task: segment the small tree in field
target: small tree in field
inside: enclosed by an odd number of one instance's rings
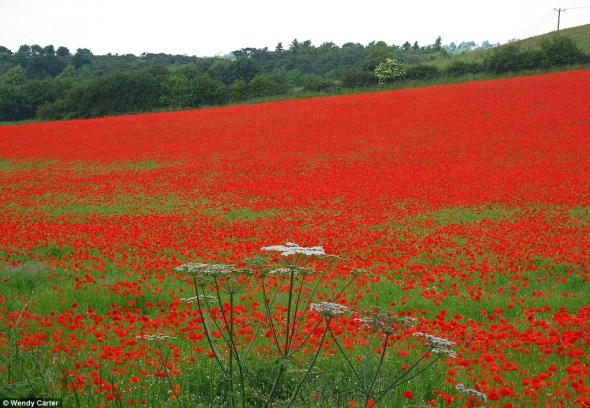
[[[398,61],[394,59],[389,58],[379,64],[375,69],[375,75],[378,79],[380,84],[383,84],[395,81],[402,78],[406,75],[406,70]]]

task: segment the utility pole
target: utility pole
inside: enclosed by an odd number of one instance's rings
[[[561,12],[565,12],[567,10],[565,9],[557,8],[556,10],[554,7],[554,10],[558,12],[558,16],[557,31],[559,31],[560,25],[560,16]]]

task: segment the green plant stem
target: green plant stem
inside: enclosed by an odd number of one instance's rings
[[[304,277],[302,275],[301,280],[300,285],[299,285],[297,297],[295,301],[295,309],[293,315],[294,316],[292,328],[291,338],[289,342],[289,350],[293,345],[293,343],[296,336],[296,332],[299,325],[300,324],[298,324],[300,320],[297,315],[298,314],[301,295],[303,288],[304,281]]]
[[[266,408],[270,407],[274,398],[274,396],[278,387],[278,385],[283,374],[285,370],[285,366],[281,363],[279,367],[279,370],[276,377],[272,387],[271,392],[267,401]]]
[[[164,371],[171,391],[176,399],[177,402],[180,407],[183,408],[183,405],[174,387],[174,385],[170,376],[167,366],[168,356],[164,359],[162,351],[161,344],[158,345],[158,349],[160,356],[160,358],[162,365]]]
[[[307,308],[311,305],[311,301],[321,282],[323,278],[327,273],[330,268],[336,261],[334,260],[332,261],[331,261],[319,275],[315,284],[306,302]]]
[[[356,276],[353,276],[353,278],[349,280],[345,286],[341,289],[333,299],[331,302],[336,302],[337,300],[348,287],[351,284],[356,280]]]
[[[216,277],[214,281],[215,285],[216,295],[219,303],[222,316],[226,329],[230,326],[229,325],[225,314],[224,307],[221,297],[217,278]],[[230,346],[230,342],[226,340],[226,344],[227,342]]]
[[[368,404],[371,396],[371,393],[373,389],[377,379],[383,363],[386,351],[388,344],[389,334],[386,334],[385,341],[385,343],[382,350],[380,360],[372,381],[367,391],[366,390],[365,401],[365,408],[368,408]]]
[[[286,330],[285,348],[284,353],[284,357],[287,358],[289,350],[289,342],[290,328],[291,312],[292,302],[293,288],[295,269],[295,259],[293,255],[293,262],[289,265],[290,273],[290,278],[289,291],[287,311]]]
[[[328,331],[331,318],[326,318],[326,328],[323,333],[320,343],[316,352],[312,360],[309,368],[300,382],[297,387],[292,397],[290,402],[287,407],[291,407],[295,400],[298,394],[301,387],[307,378],[311,371],[319,355],[323,345],[326,335]]]
[[[367,385],[368,367],[370,355],[369,350],[370,352],[370,343],[367,339],[367,345],[365,349],[365,356],[363,370],[363,392],[366,394],[368,387]]]
[[[264,303],[268,318],[271,326],[271,330],[274,338],[277,349],[278,354],[281,354],[281,349],[280,344],[276,330],[274,326],[274,320],[270,308],[270,304],[268,304],[273,302],[268,302],[268,298],[266,292],[264,279],[265,278],[261,277],[262,290]],[[278,295],[279,289],[276,290],[273,300]],[[279,286],[280,289],[280,283]],[[282,284],[282,279],[281,282]]]
[[[375,404],[382,399],[388,392],[397,387],[403,384],[408,382],[422,373],[427,369],[433,365],[440,357],[433,360],[427,364],[420,370],[415,374],[411,376],[403,381],[400,381],[410,373],[426,357],[430,352],[426,353],[419,359],[401,376],[395,379],[392,384],[383,390],[375,393],[379,395],[375,400]]]
[[[356,370],[354,366],[340,345],[337,339],[330,328],[329,327],[329,332],[333,340],[340,352],[343,356],[347,363],[349,365],[353,372],[359,383],[362,383],[360,376]]]
[[[211,319],[214,325],[217,330],[221,335],[222,338],[226,344],[230,344],[230,342],[224,333],[224,330],[220,327],[215,318]],[[210,314],[213,309],[206,295],[205,297],[204,295],[205,304]],[[204,289],[203,292],[204,294]]]
[[[199,300],[197,298],[197,302],[199,314],[204,329],[208,343],[213,353],[215,358],[219,365],[222,370],[223,374],[227,377],[228,374],[227,369],[223,363],[218,351],[213,342],[211,333],[209,328],[206,322],[204,314]],[[198,297],[198,291],[197,294]],[[204,295],[204,290],[203,293]]]
[[[237,363],[240,377],[241,390],[242,398],[242,407],[245,407],[245,393],[244,374],[242,365],[238,354],[237,347],[234,340],[234,294],[232,291],[230,294],[230,333],[229,337],[231,341],[230,358],[230,376],[231,374],[233,379],[232,357],[235,353],[235,358]]]
[[[259,332],[263,325],[266,318],[269,318],[272,330],[271,330],[275,339],[277,347],[278,345],[278,340],[276,340],[276,335],[274,331],[274,325],[272,319],[270,315],[267,310],[267,316],[262,319],[261,320],[257,328],[252,340],[248,346],[244,355],[243,359],[245,359],[249,353]],[[276,291],[273,296],[269,303],[272,305],[279,291]],[[264,293],[263,298],[265,306],[268,307],[266,295]],[[261,276],[261,283],[263,287],[263,293],[264,291],[264,281]],[[279,285],[283,282],[284,278],[283,278]],[[278,349],[280,355],[280,345]]]
[[[73,388],[74,395],[76,402],[77,407],[80,408],[81,406],[78,393],[77,392],[75,385],[67,375],[59,363],[58,361],[57,363],[56,363],[63,376],[65,381],[70,384],[72,385],[72,390]]]
[[[307,341],[311,336],[315,330],[321,324],[322,320],[319,320],[310,332],[296,349],[290,352],[288,356],[289,357],[293,355],[299,351],[306,343]]]

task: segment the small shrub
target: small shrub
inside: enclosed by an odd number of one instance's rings
[[[326,91],[334,87],[334,83],[331,81],[325,79],[318,75],[309,75],[305,77],[303,82],[303,86],[305,90],[316,92],[321,92]]]
[[[365,87],[375,85],[378,83],[378,79],[373,71],[346,70],[341,76],[342,86],[346,88],[352,88]]]
[[[404,79],[413,80],[431,80],[439,78],[441,76],[441,72],[436,66],[430,65],[424,65],[420,64],[411,66],[406,69],[406,73]]]
[[[477,62],[467,62],[463,61],[453,60],[444,70],[445,75],[453,77],[457,77],[470,74],[476,74],[481,72],[485,69],[482,64]]]

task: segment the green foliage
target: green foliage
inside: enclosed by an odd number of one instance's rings
[[[331,81],[325,79],[318,75],[307,75],[303,81],[303,85],[304,89],[309,91],[318,92],[326,91],[332,88],[336,85]]]
[[[235,80],[232,84],[228,86],[229,98],[233,101],[243,101],[247,99],[249,94],[248,85],[244,80]]]
[[[126,73],[118,73],[104,76],[92,81],[85,82],[77,85],[68,91],[63,101],[58,101],[57,106],[43,105],[38,112],[43,119],[60,119],[76,117],[81,118],[97,117],[116,114],[151,110],[161,106],[160,97],[160,92],[164,78],[156,72],[146,70],[139,73],[130,74]]]
[[[258,63],[254,60],[250,58],[246,57],[239,58],[231,63],[230,72],[230,79],[232,82],[239,79],[243,80],[247,82],[251,81],[256,75],[260,74],[261,69]]]
[[[406,68],[406,72],[403,79],[414,80],[431,80],[439,78],[442,74],[439,69],[435,66],[431,65],[420,64],[418,65],[413,65]]]
[[[164,106],[179,107],[188,107],[193,106],[193,99],[189,81],[185,76],[179,75],[174,75],[167,78],[162,84],[162,94],[160,97],[160,101]]]
[[[19,86],[24,84],[26,80],[25,71],[20,64],[10,68],[10,69],[0,77],[0,82],[10,85]]]
[[[251,97],[262,97],[276,95],[286,92],[286,87],[283,85],[276,82],[270,78],[266,76],[262,75],[256,75],[248,84],[248,95]]]
[[[540,55],[538,52],[531,50],[523,50],[519,47],[515,45],[509,45],[492,50],[492,54],[484,60],[485,70],[498,74],[509,72],[513,72],[528,69],[533,69],[540,66]]]
[[[568,37],[562,36],[555,36],[543,39],[539,44],[540,49],[522,49],[516,45],[503,46],[493,50],[492,52],[484,61],[485,68],[489,71],[498,74],[508,72],[515,72],[528,69],[547,68],[557,66],[573,65],[574,64],[587,62],[589,59],[577,46],[574,40]]]
[[[453,60],[444,70],[445,75],[453,77],[457,77],[466,75],[479,73],[484,70],[483,64],[476,62],[469,62],[458,60]]]
[[[0,120],[21,120],[29,118],[31,107],[26,95],[21,87],[0,82]]]
[[[72,59],[73,64],[77,69],[85,65],[90,64],[92,63],[93,55],[91,51],[88,49],[84,48],[82,49],[78,49]]]
[[[542,64],[547,67],[558,66],[571,65],[588,61],[588,57],[578,48],[574,40],[568,37],[559,35],[551,38],[546,38],[540,42],[540,47],[543,55]]]
[[[388,59],[394,58],[394,54],[393,50],[388,47],[383,42],[370,48],[367,56],[364,62],[363,66],[364,70],[371,71],[375,70],[378,65]]]
[[[350,70],[346,70],[341,77],[342,85],[346,88],[354,88],[365,87],[375,85],[378,83],[378,79],[373,71]]]
[[[229,95],[225,85],[221,82],[212,78],[207,74],[201,74],[189,82],[194,99],[194,106],[209,105],[217,105],[226,103],[228,99]]]

